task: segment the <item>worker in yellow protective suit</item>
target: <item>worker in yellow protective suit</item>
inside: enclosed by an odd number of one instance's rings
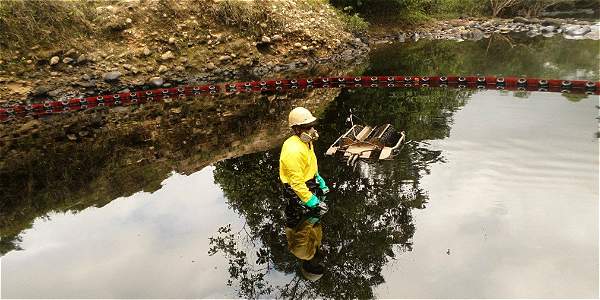
[[[301,107],[296,107],[289,114],[288,121],[295,134],[287,139],[283,144],[280,157],[280,178],[285,187],[286,194],[289,200],[293,200],[309,208],[319,208],[326,211],[328,206],[316,196],[326,194],[330,191],[325,181],[318,173],[317,159],[314,150],[313,142],[318,138],[318,134],[314,127],[316,119],[308,109]]]

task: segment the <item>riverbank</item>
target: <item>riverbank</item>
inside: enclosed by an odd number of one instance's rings
[[[511,19],[473,18],[442,20],[417,26],[402,28],[374,27],[370,31],[370,44],[375,44],[397,42],[404,42],[409,40],[430,39],[454,40],[458,42],[466,40],[478,40],[489,37],[494,34],[524,33],[531,37],[540,36],[549,37],[560,35],[567,39],[583,39],[600,40],[600,22],[571,19],[543,18],[545,19],[516,17]]]
[[[351,33],[341,13],[324,1],[274,1],[258,4],[246,2],[208,1],[182,1],[135,0],[125,2],[90,4],[95,6],[75,9],[84,10],[80,28],[72,25],[73,31],[57,42],[18,48],[5,46],[0,51],[0,103],[15,99],[36,102],[46,99],[59,100],[72,97],[139,89],[251,79],[298,73],[334,73],[338,66],[352,65],[369,50],[367,45]],[[4,45],[13,45],[21,41],[16,38]],[[58,9],[73,10],[68,4]],[[32,32],[28,35],[43,34],[47,32]],[[27,33],[22,33],[22,39],[27,41]]]

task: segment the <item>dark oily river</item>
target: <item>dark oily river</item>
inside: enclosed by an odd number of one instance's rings
[[[117,170],[111,169],[125,153],[147,153],[130,140],[136,133],[99,141],[70,148],[76,161],[64,160],[65,171],[41,184],[42,173],[54,174],[52,167],[17,171],[6,195],[10,204],[2,207],[2,297],[11,298],[365,298],[598,298],[598,96],[534,92],[481,91],[446,89],[374,89],[297,91],[289,94],[242,95],[214,101],[243,112],[231,115],[217,108],[204,110],[220,117],[203,116],[194,131],[186,126],[194,117],[196,101],[177,113],[188,117],[167,123],[173,110],[164,111],[162,143],[155,147],[170,150],[163,160],[138,159],[125,164]],[[371,53],[369,64],[354,73],[368,75],[413,74],[453,74],[522,75],[568,79],[598,80],[598,42],[499,35],[475,42],[425,41],[380,46]],[[303,105],[318,115],[320,138],[316,145],[320,172],[334,191],[327,196],[329,210],[314,226],[322,237],[319,255],[325,274],[315,282],[304,280],[298,259],[289,252],[285,228],[291,224],[281,193],[278,175],[279,146],[290,133],[285,127],[290,108]],[[406,132],[408,141],[393,161],[359,161],[354,169],[338,159],[324,156],[325,149],[348,127],[346,120],[351,109],[361,121],[372,125],[388,123]],[[103,161],[103,172],[93,166]]]

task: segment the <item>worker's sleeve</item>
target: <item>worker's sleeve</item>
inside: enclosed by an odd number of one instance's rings
[[[301,153],[289,153],[282,162],[287,172],[289,179],[288,183],[301,200],[306,203],[311,199],[312,195],[305,182],[303,172],[306,168],[307,160],[303,158]]]

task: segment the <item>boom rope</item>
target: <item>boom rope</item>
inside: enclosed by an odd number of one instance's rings
[[[30,116],[38,117],[75,111],[82,111],[102,106],[111,107],[154,102],[170,98],[183,98],[204,95],[225,94],[319,88],[378,88],[382,87],[398,88],[443,87],[463,89],[482,89],[551,92],[589,94],[600,95],[600,81],[547,79],[516,77],[475,76],[435,76],[431,77],[419,76],[362,76],[360,77],[323,77],[303,79],[285,79],[261,81],[237,82],[223,84],[174,87],[94,96],[57,101],[45,101],[33,104],[14,104],[0,107],[0,121],[12,120],[19,117]]]

